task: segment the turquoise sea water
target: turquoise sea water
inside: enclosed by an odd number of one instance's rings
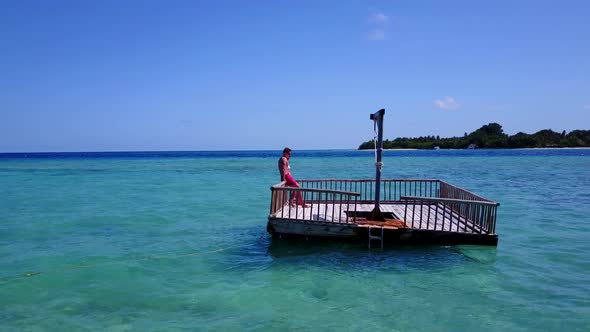
[[[265,234],[271,186],[279,181],[276,167],[279,151],[164,153],[46,154],[20,155],[0,154],[0,331],[75,330],[148,331],[177,330],[296,330],[476,331],[590,331],[590,150],[384,151],[384,178],[439,178],[500,202],[497,231],[500,239],[498,247],[461,246],[453,247],[428,246],[395,248],[374,252],[356,244],[277,241]],[[294,178],[373,178],[373,151],[293,151],[291,162]]]

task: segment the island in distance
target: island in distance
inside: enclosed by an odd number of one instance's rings
[[[575,130],[568,133],[564,130],[563,132],[559,133],[549,129],[542,130],[532,134],[528,134],[521,132],[511,136],[504,133],[501,125],[497,123],[490,123],[470,133],[466,133],[461,137],[440,138],[439,136],[427,136],[411,138],[403,137],[399,137],[392,140],[383,140],[383,149],[455,149],[478,148],[499,148],[503,149],[520,148],[549,148],[572,147],[590,147],[590,130]],[[374,141],[370,140],[361,144],[358,149],[374,149]]]

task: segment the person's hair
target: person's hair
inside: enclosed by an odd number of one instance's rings
[[[291,151],[291,149],[287,147],[286,146],[283,150],[283,154],[288,153],[292,152]]]

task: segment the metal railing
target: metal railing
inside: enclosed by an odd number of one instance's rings
[[[488,202],[494,202],[484,198],[471,192],[456,186],[450,184],[444,181],[439,180],[440,186],[440,193],[439,197],[443,198],[447,198],[465,200],[481,201]]]
[[[381,180],[381,202],[404,204],[404,219],[408,227],[417,229],[486,234],[495,234],[498,203],[487,199],[443,181],[430,179],[393,179],[389,180]],[[368,179],[358,180],[326,179],[324,180],[299,180],[300,188],[286,187],[284,182],[271,187],[271,196],[270,216],[274,218],[342,223],[356,223],[357,205],[375,202],[375,180]],[[300,193],[308,208],[301,205],[292,206],[288,203],[290,196]]]
[[[400,197],[408,195],[412,196],[435,197],[439,197],[440,185],[441,181],[432,179],[387,179],[381,181],[381,201],[385,202],[390,201],[400,201]],[[350,180],[332,179],[326,180],[302,180],[298,183],[304,188],[338,190],[352,192],[356,192],[360,194],[359,201],[364,202],[375,200],[375,179]]]
[[[497,210],[499,203],[488,201],[482,201],[446,198],[435,198],[408,196],[402,196],[401,198],[404,203],[404,220],[409,227],[424,230],[432,230],[454,232],[486,234],[495,234]]]
[[[359,196],[360,197],[359,193],[340,190],[309,188],[297,188],[285,186],[285,181],[271,187],[271,197],[270,216],[276,218],[287,219],[291,219],[303,221],[314,221],[338,223],[356,223],[356,210]],[[293,198],[294,195],[301,195],[303,202],[299,202],[297,198]],[[295,204],[288,204],[293,199]]]

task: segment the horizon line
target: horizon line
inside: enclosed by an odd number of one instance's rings
[[[92,151],[30,151],[8,152],[0,151],[0,154],[23,154],[54,153],[132,153],[155,152],[242,152],[271,151],[282,151],[283,147],[279,149],[245,149],[237,150],[239,149],[217,150],[122,150]],[[294,151],[323,151],[346,150],[354,150],[363,151],[367,149],[349,148],[331,148],[329,149],[291,149]]]

